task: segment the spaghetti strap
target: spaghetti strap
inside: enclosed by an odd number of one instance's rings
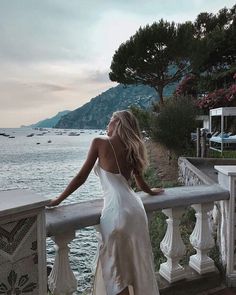
[[[118,161],[115,150],[109,138],[108,139],[108,140],[112,148],[115,158],[117,166],[118,169],[120,174],[121,174],[121,172]]]

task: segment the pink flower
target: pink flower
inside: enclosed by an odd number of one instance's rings
[[[197,101],[197,106],[202,109],[209,109],[215,107],[224,107],[231,106],[235,104],[236,104],[236,84],[234,84],[229,87],[230,88],[222,89],[218,89],[210,93],[209,93],[203,98]]]

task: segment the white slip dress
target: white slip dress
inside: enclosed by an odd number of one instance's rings
[[[130,187],[127,180],[121,173],[117,157],[112,143],[109,141],[115,157],[119,173],[112,173],[105,170],[97,163],[94,169],[100,179],[104,194],[104,205],[101,216],[98,236],[99,242],[92,295],[115,295],[119,293],[127,287],[128,287],[130,295],[159,295],[159,292],[154,270],[153,255],[150,241],[147,216],[143,204],[141,200]]]

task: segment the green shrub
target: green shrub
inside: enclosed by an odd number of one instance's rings
[[[196,108],[192,99],[186,97],[182,97],[177,99],[172,98],[167,101],[166,102],[160,113],[155,116],[153,116],[151,126],[151,135],[154,140],[159,142],[165,146],[170,150],[176,152],[177,154],[181,153],[187,149],[191,148],[191,134],[196,128],[196,120],[195,120],[197,112]]]
[[[139,123],[140,129],[141,131],[145,131],[148,135],[150,134],[151,122],[151,118],[152,114],[150,110],[142,109],[139,107],[135,106],[131,106],[130,109],[130,111],[134,114],[137,119]]]
[[[208,155],[209,158],[234,158],[235,160],[236,156],[236,150],[233,150],[223,151],[222,155],[220,152],[212,150],[209,150]]]
[[[160,244],[163,239],[166,232],[167,225],[166,222],[166,216],[161,212],[154,212],[151,221],[149,225],[150,236],[152,247],[154,258],[154,262],[155,270],[158,271],[161,263],[165,262],[166,259],[160,248]]]

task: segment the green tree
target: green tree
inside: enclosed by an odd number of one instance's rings
[[[160,113],[153,118],[152,127],[152,136],[155,141],[159,142],[165,146],[171,151],[177,154],[184,152],[190,147],[191,141],[191,132],[195,131],[196,125],[196,108],[192,99],[187,97],[180,97],[177,99],[169,99],[166,103],[162,109]]]
[[[160,105],[164,104],[163,95],[163,91],[165,87],[180,80],[185,73],[189,71],[190,67],[189,58],[190,49],[192,45],[192,41],[194,29],[191,22],[176,25],[174,22],[171,23],[161,20],[157,23],[154,23],[138,30],[129,40],[124,43],[122,43],[114,55],[111,65],[111,70],[109,74],[110,80],[125,84],[141,84],[148,85],[154,88],[159,95],[160,101]]]
[[[192,53],[192,65],[193,71],[201,75],[201,84],[202,92],[214,91],[216,89],[228,86],[232,83],[232,75],[235,71],[236,63],[236,5],[231,8],[232,9],[223,8],[216,14],[200,13],[194,23],[195,33],[195,49]]]

